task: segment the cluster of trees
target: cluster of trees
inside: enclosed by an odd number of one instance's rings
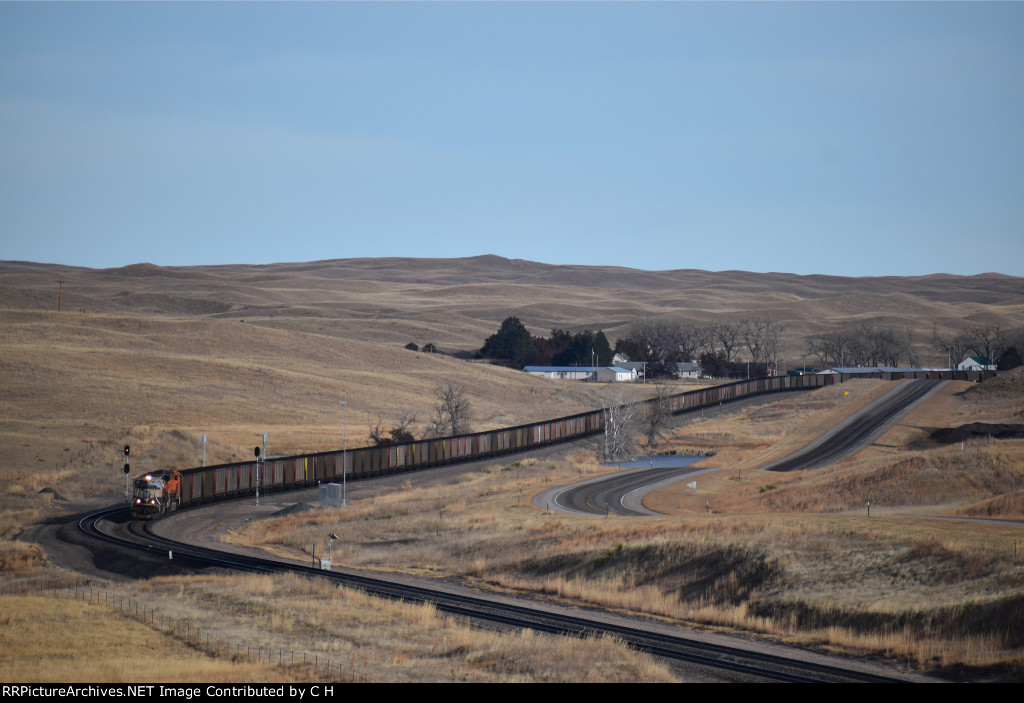
[[[646,362],[647,379],[676,377],[676,363],[697,360],[706,375],[715,377],[756,378],[766,375],[770,366],[778,361],[779,346],[786,326],[770,314],[760,314],[732,322],[718,319],[707,323],[689,323],[671,320],[640,320],[632,325],[625,336],[617,340],[613,352],[603,332],[586,330],[575,334],[554,328],[550,338],[532,336],[519,319],[513,316],[506,319],[497,333],[488,337],[478,356],[485,358],[509,360],[517,369],[530,364],[571,366],[609,365],[615,352],[623,353],[632,361]],[[807,354],[822,368],[834,366],[921,366],[920,341],[916,346],[911,328],[898,329],[865,322],[857,325],[813,335],[806,339]],[[947,355],[954,366],[969,355],[986,356],[1004,370],[1020,365],[1024,342],[1024,329],[1007,330],[998,324],[978,324],[958,328],[945,334],[933,333],[933,348],[938,354]]]
[[[418,346],[415,342],[410,342],[405,345],[405,349],[413,351],[421,351],[425,353],[437,353],[438,349],[433,343],[429,343],[425,344],[422,348]]]
[[[740,350],[747,349],[753,364],[763,366],[758,375],[765,375],[764,367],[776,361],[780,337],[785,326],[769,314],[742,319],[738,324],[719,320],[704,324],[695,324],[661,320],[643,320],[634,324],[625,338],[617,340],[615,351],[625,353],[631,360],[647,362],[647,378],[672,377],[676,376],[675,363],[700,359],[705,374],[716,376],[746,376],[746,365],[737,363],[735,357]],[[752,367],[751,377],[757,372]]]
[[[733,323],[718,320],[705,324],[642,320],[631,327],[627,337],[617,340],[615,350],[626,354],[633,360],[647,362],[648,377],[675,376],[675,362],[698,359],[706,375],[725,377],[763,377],[769,364],[775,361],[784,326],[772,316],[755,316]],[[488,337],[479,354],[483,358],[508,359],[519,368],[531,364],[554,365],[610,365],[614,353],[602,331],[573,333],[554,328],[550,338],[532,336],[517,317],[506,318],[498,332]],[[915,354],[911,329],[901,331],[864,323],[851,327],[814,335],[807,339],[808,354],[817,358],[822,367],[834,366],[921,365]],[[609,392],[603,402],[606,420],[604,455],[607,460],[633,459],[639,448],[638,438],[645,438],[647,448],[656,446],[668,424],[668,387],[658,384],[654,402],[643,404],[624,401],[621,387]],[[1000,370],[1022,365],[1021,351],[1024,347],[1024,328],[1008,330],[996,323],[960,327],[943,335],[933,331],[933,349],[947,355],[954,366],[969,355],[984,356],[998,363]],[[464,386],[450,378],[434,389],[435,407],[423,437],[458,435],[470,432],[471,407]],[[369,420],[371,440],[378,445],[415,442],[413,431],[416,415],[403,410],[398,420],[385,429],[381,415]],[[738,353],[745,350],[751,361],[738,361]],[[426,344],[421,351],[436,352],[434,344]],[[412,342],[406,348],[419,350]]]
[[[565,330],[553,329],[550,338],[532,336],[520,320],[513,315],[505,319],[496,333],[488,337],[477,355],[482,358],[509,360],[516,369],[535,364],[542,365],[570,366],[609,365],[616,351],[625,354],[631,361],[646,362],[647,378],[675,378],[677,363],[700,359],[707,374],[716,376],[747,377],[749,364],[737,362],[736,355],[746,349],[754,365],[762,365],[762,369],[750,368],[749,376],[763,376],[767,366],[776,361],[780,337],[784,330],[784,325],[769,315],[750,317],[735,323],[718,320],[705,324],[694,324],[668,320],[640,320],[633,325],[625,337],[618,339],[613,350],[603,332],[587,330],[573,334]]]
[[[817,358],[823,367],[838,366],[921,366],[922,362],[914,346],[913,331],[909,328],[901,331],[863,323],[856,326],[814,335],[807,339],[808,354]],[[1024,330],[1005,330],[999,323],[959,327],[943,334],[933,331],[932,347],[938,355],[947,357],[938,362],[942,366],[955,366],[969,356],[983,356],[997,364],[999,369],[1006,370],[1021,364],[1019,349],[1024,347]]]
[[[1008,370],[1021,365],[1021,352],[1024,348],[1024,329],[1004,329],[999,323],[991,323],[969,326],[962,326],[950,332],[943,334],[933,331],[933,347],[941,354],[946,354],[949,361],[954,366],[969,356],[984,356],[996,364],[1000,370]]]
[[[706,376],[718,378],[762,378],[768,375],[767,364],[752,364],[747,361],[730,360],[724,349],[713,353],[702,353],[699,359],[700,368]]]
[[[518,369],[528,365],[587,366],[594,364],[603,366],[611,363],[613,352],[603,331],[585,330],[575,334],[559,329],[552,329],[551,338],[533,337],[517,317],[511,316],[503,321],[499,330],[487,338],[479,353],[482,358],[509,360]]]
[[[869,323],[863,323],[855,327],[837,330],[811,336],[807,340],[808,354],[817,358],[822,368],[837,366],[898,366],[902,363],[909,366],[919,366],[919,361],[913,353],[912,332],[909,328],[902,333],[888,328],[877,327]]]
[[[471,433],[471,407],[464,385],[453,379],[447,379],[434,389],[433,393],[435,400],[434,412],[423,434],[423,438],[460,435]],[[368,423],[370,430],[370,438],[376,446],[411,443],[417,440],[412,431],[416,418],[415,414],[402,410],[399,419],[387,429],[383,428],[383,420],[379,412],[375,422],[368,414]]]

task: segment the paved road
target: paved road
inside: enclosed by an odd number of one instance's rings
[[[840,460],[861,450],[894,424],[904,414],[921,402],[945,382],[924,380],[901,381],[881,396],[834,426],[801,449],[761,468],[773,471],[805,470]],[[648,493],[670,483],[686,479],[704,471],[718,470],[689,468],[688,464],[702,457],[692,457],[691,461],[671,467],[657,467],[637,468],[544,491],[533,502],[540,507],[579,514],[648,516],[660,514],[643,507],[642,498]]]
[[[659,514],[642,506],[642,496],[657,487],[681,480],[689,476],[712,470],[693,468],[688,465],[706,458],[701,456],[679,456],[650,457],[630,463],[623,463],[623,470],[611,476],[602,476],[544,491],[533,500],[537,506],[581,514],[604,515],[608,514],[642,516]]]
[[[773,471],[807,470],[838,461],[854,454],[868,446],[879,436],[895,424],[904,414],[924,400],[946,382],[930,380],[907,380],[898,383],[884,394],[831,428],[800,450],[760,468]]]

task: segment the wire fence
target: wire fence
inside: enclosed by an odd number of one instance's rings
[[[65,599],[75,599],[90,603],[103,605],[156,631],[173,638],[209,656],[234,661],[246,661],[281,667],[300,667],[311,674],[315,681],[336,683],[351,682],[370,682],[365,672],[357,672],[353,664],[348,670],[335,660],[318,654],[275,647],[233,643],[221,637],[212,636],[190,620],[166,615],[139,598],[97,587],[88,583],[29,578],[10,583],[0,584],[0,595],[39,595]]]

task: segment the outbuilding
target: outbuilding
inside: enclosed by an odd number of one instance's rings
[[[582,366],[526,366],[523,370],[529,374],[545,378],[568,380],[593,380],[597,370],[593,367]]]
[[[637,377],[636,372],[630,369],[626,369],[616,366],[610,367],[603,367],[597,370],[597,380],[600,382],[621,382],[632,381]]]
[[[683,379],[699,379],[702,375],[702,370],[698,362],[694,361],[689,362],[677,362],[676,365],[678,378]]]
[[[996,370],[996,366],[987,356],[972,356],[960,362],[957,366],[957,370],[970,371],[975,371]]]

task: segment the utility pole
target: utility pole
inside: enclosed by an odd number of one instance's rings
[[[62,308],[62,285],[65,279],[58,279],[59,286],[58,305],[58,311],[60,312]]]
[[[340,402],[344,409],[344,424],[343,447],[343,506],[347,506],[347,417],[348,413],[347,396],[347,390],[343,388],[343,398]]]

